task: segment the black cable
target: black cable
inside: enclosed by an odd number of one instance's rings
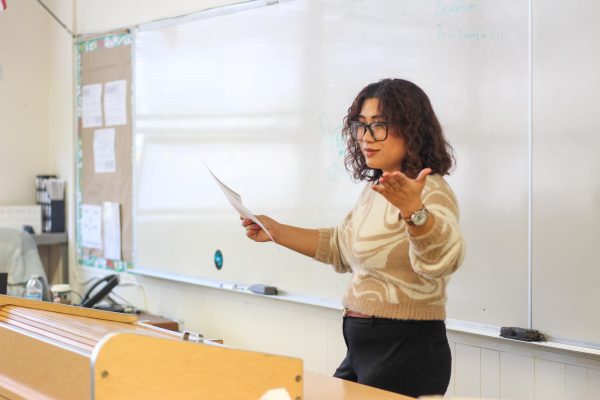
[[[71,290],[71,293],[75,294],[79,297],[80,301],[80,303],[83,298],[83,296],[77,292],[73,290]]]
[[[121,301],[125,303],[125,305],[129,306],[134,307],[128,300],[123,297],[119,295],[115,292],[113,291],[111,294],[111,295],[116,297],[117,298]],[[122,286],[121,284],[120,286]]]

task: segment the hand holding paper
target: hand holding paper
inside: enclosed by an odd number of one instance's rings
[[[207,169],[214,179],[231,204],[239,213],[242,218],[250,219],[260,227],[268,236],[275,244],[275,242],[273,238],[268,230],[254,214],[243,205],[240,195],[231,189],[222,182],[216,176],[204,162]]]
[[[260,220],[260,225],[253,220],[249,218],[240,218],[242,221],[242,225],[246,230],[246,235],[251,239],[257,242],[266,242],[270,240],[274,241],[273,237],[276,229],[277,222],[270,218],[264,215],[256,216],[256,218]]]

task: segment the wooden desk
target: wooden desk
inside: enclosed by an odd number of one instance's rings
[[[173,331],[178,333],[179,329],[179,325],[177,321],[176,321],[144,312],[139,313],[141,314],[137,314],[138,322],[148,325],[154,326]]]
[[[414,400],[413,398],[378,389],[318,373],[304,370],[304,400],[319,400],[323,399],[332,400],[362,400],[366,399],[373,400]]]
[[[0,349],[11,348],[0,352],[0,399],[55,399],[76,400],[93,398],[98,400],[127,399],[211,399],[216,400],[249,399],[256,400],[270,389],[283,387],[294,400],[302,395],[302,359],[228,348],[214,344],[187,342],[180,334],[138,323],[134,315],[104,311],[0,295]]]

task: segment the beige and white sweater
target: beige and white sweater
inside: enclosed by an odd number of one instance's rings
[[[343,299],[344,307],[357,312],[378,317],[408,320],[445,320],[446,289],[450,276],[460,265],[464,256],[464,244],[458,223],[459,213],[456,196],[441,175],[431,175],[427,179],[421,198],[435,220],[431,230],[424,235],[415,237],[410,234],[404,221],[399,219],[399,210],[367,184],[354,208],[337,228],[319,229],[320,237],[315,259],[334,266],[338,273],[350,272],[354,275]]]

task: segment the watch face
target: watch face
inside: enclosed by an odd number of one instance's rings
[[[428,215],[428,211],[426,210],[418,210],[411,216],[411,220],[415,226],[421,226],[425,224],[427,220]]]

